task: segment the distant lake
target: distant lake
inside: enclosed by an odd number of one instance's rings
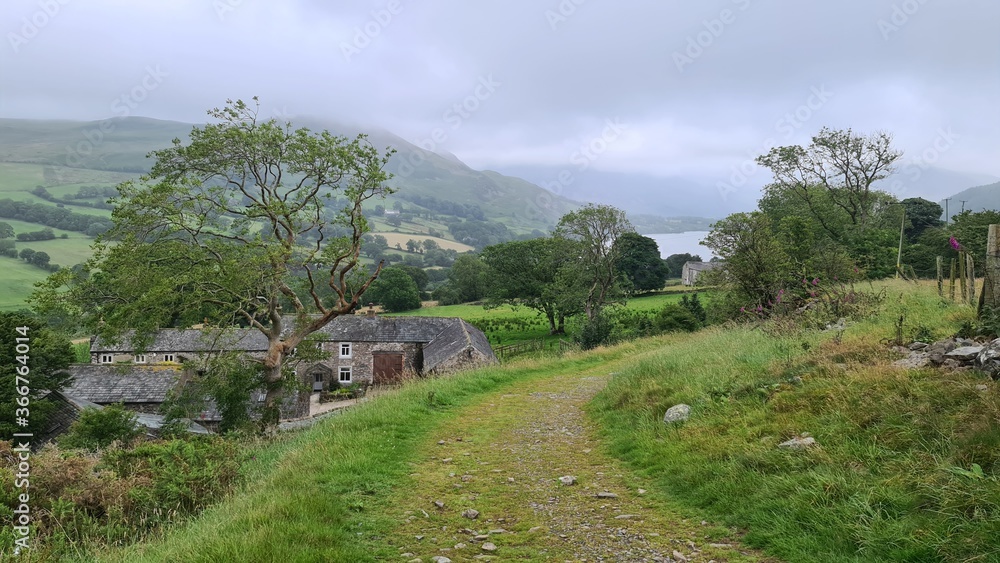
[[[689,231],[680,233],[651,234],[643,235],[653,239],[657,242],[662,257],[665,258],[673,254],[680,254],[687,253],[700,255],[701,258],[707,261],[713,256],[710,250],[706,247],[699,244],[699,241],[704,239],[708,235],[709,231]]]

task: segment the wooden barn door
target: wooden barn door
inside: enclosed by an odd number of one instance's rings
[[[399,353],[381,353],[377,352],[373,354],[373,383],[378,385],[399,383],[403,372],[403,355]]]

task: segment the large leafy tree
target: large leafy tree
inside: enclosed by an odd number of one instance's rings
[[[579,251],[571,240],[553,237],[547,237],[511,242],[485,247],[481,256],[488,269],[487,306],[506,304],[529,307],[543,314],[548,319],[550,334],[561,334],[565,332],[565,319],[580,312],[580,305],[569,298],[558,283],[558,272],[573,261]]]
[[[0,384],[0,439],[11,440],[13,433],[38,433],[45,429],[47,420],[54,407],[47,396],[49,391],[59,391],[67,384],[70,377],[65,370],[73,359],[73,353],[69,341],[48,328],[36,319],[21,313],[0,312]],[[18,417],[26,420],[28,425],[18,425]]]
[[[631,290],[636,292],[647,291],[653,291],[663,289],[668,275],[668,269],[660,254],[658,245],[654,239],[631,232],[625,232],[614,242],[618,247],[618,262],[616,266],[621,273],[631,282]]]
[[[837,242],[842,242],[847,230],[864,229],[870,226],[873,218],[877,213],[880,195],[872,185],[893,173],[896,161],[902,156],[901,152],[892,148],[892,136],[884,132],[867,135],[858,134],[850,130],[832,130],[824,127],[813,139],[809,147],[795,146],[776,147],[756,159],[758,164],[771,170],[775,182],[764,191],[769,195],[777,190],[800,203],[828,234]]]
[[[366,295],[366,299],[382,306],[387,312],[398,312],[417,309],[421,307],[420,295],[417,284],[407,272],[399,267],[388,267],[383,270]]]
[[[115,338],[131,330],[140,348],[158,328],[207,322],[220,326],[236,324],[253,327],[268,339],[268,351],[260,361],[266,396],[263,421],[276,423],[285,385],[285,360],[302,340],[340,315],[351,312],[382,267],[358,277],[360,243],[368,228],[361,206],[368,200],[391,192],[383,183],[390,177],[383,169],[392,151],[379,152],[361,134],[354,140],[258,117],[259,105],[229,100],[225,107],[207,112],[217,122],[193,129],[186,144],[176,139],[172,147],[150,153],[155,162],[148,177],[119,185],[112,229],[99,238],[85,279],[64,271],[49,280],[32,298],[41,309],[58,303],[76,308],[103,337]],[[332,213],[324,204],[334,196],[347,204]],[[332,290],[334,299],[322,298]],[[60,291],[68,283],[71,291]]]
[[[698,262],[703,261],[700,255],[693,255],[689,253],[680,253],[676,254],[672,254],[663,260],[668,272],[668,278],[681,278],[684,264],[689,261]]]
[[[565,286],[571,291],[574,285],[582,294],[583,308],[588,320],[594,320],[604,305],[621,295],[620,273],[617,267],[621,246],[614,244],[624,233],[635,232],[624,211],[611,206],[590,204],[584,208],[568,213],[561,218],[555,232],[556,236],[579,243],[580,251],[577,261],[573,262],[574,272],[564,268],[560,273]]]
[[[748,213],[736,213],[714,224],[712,230],[702,243],[708,247],[726,263],[721,270],[722,282],[733,291],[734,305],[745,307],[769,307],[777,301],[779,294],[791,277],[792,267],[789,257],[773,230],[772,222],[767,215],[759,211]]]

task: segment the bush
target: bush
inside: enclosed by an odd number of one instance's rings
[[[71,426],[68,433],[59,438],[59,445],[64,448],[73,448],[94,451],[104,449],[116,442],[128,443],[143,434],[136,421],[136,415],[118,404],[108,406],[102,409],[89,408],[84,410],[78,419]]]
[[[663,332],[672,332],[683,331],[692,332],[698,330],[701,324],[695,316],[688,309],[679,304],[669,303],[657,314],[654,322],[657,329]]]
[[[612,324],[604,312],[600,312],[591,319],[586,320],[579,334],[574,340],[580,344],[582,349],[587,350],[609,343],[611,339],[612,328]]]

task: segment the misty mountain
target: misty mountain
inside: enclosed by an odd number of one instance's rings
[[[962,209],[976,212],[986,210],[1000,210],[1000,182],[973,187],[954,194],[949,199],[947,213],[952,216],[960,213]],[[942,199],[939,203],[944,208],[946,203]]]

